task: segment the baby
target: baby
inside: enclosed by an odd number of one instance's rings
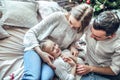
[[[85,39],[86,35],[84,33],[83,35],[80,39],[76,41],[75,46],[78,51],[79,51],[78,56],[79,57],[83,59],[84,61],[85,59],[85,57],[87,50],[86,51],[87,47],[86,40]]]
[[[62,80],[80,80],[81,76],[76,75],[75,71],[76,73],[76,66],[79,61],[80,64],[84,64],[82,59],[74,56],[72,55],[71,54],[69,50],[67,50],[61,51],[61,50],[57,44],[50,40],[45,40],[41,42],[40,41],[40,46],[43,51],[46,52],[51,55],[55,58],[53,62],[53,63],[55,66],[56,67],[55,72],[58,77]]]

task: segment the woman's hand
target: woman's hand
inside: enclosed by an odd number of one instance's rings
[[[37,47],[34,47],[34,50],[41,56],[42,60],[52,67],[53,69],[57,69],[56,68],[52,63],[52,60],[54,60],[54,57],[47,53],[42,51],[39,46],[35,46]]]
[[[45,52],[43,52],[41,56],[43,61],[47,63],[49,65],[54,69],[56,69],[56,67],[52,64],[52,60],[54,60],[54,57],[49,54]]]
[[[83,75],[87,74],[92,71],[92,67],[91,67],[87,65],[85,65],[77,64],[77,65],[76,69],[77,67],[76,72],[78,75]]]

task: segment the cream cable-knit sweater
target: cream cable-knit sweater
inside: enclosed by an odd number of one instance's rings
[[[58,44],[61,48],[62,49],[64,49],[68,47],[72,42],[76,40],[77,36],[81,36],[82,35],[81,33],[77,33],[77,30],[74,29],[70,27],[66,17],[65,18],[65,14],[61,12],[56,12],[47,17],[38,24],[32,28],[25,34],[24,41],[25,51],[28,50],[32,49],[34,47],[39,45],[39,41],[44,40],[42,39],[48,38],[52,40]]]

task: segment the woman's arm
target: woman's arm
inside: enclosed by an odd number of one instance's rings
[[[111,69],[110,67],[101,67],[89,66],[91,70],[91,72],[94,72],[102,74],[111,75],[115,75],[115,74]]]
[[[32,49],[36,46],[39,46],[39,41],[40,41],[48,37],[49,35],[50,37],[51,32],[52,34],[53,29],[57,27],[57,25],[59,22],[60,16],[61,14],[54,13],[44,19],[39,23],[33,27],[29,29],[26,33],[24,37],[24,39],[23,43],[25,47],[25,51]]]
[[[55,13],[51,14],[51,15],[47,17],[38,24],[33,27],[29,30],[27,31],[24,37],[24,41],[23,42],[25,47],[25,51],[33,49],[40,55],[43,60],[44,61],[50,65],[51,66],[53,66],[51,62],[51,59],[53,59],[50,55],[42,51],[41,50],[39,47],[39,41],[40,41],[46,38],[50,35],[53,30],[53,29],[57,27],[56,25],[59,21],[60,14]]]
[[[45,52],[42,51],[39,46],[35,46],[37,47],[34,47],[34,50],[41,56],[42,60],[52,67],[54,70],[55,68],[56,67],[52,64],[52,60],[54,60],[54,57]]]

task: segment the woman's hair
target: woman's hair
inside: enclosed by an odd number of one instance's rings
[[[93,28],[97,30],[102,30],[106,32],[106,36],[108,36],[114,34],[118,29],[120,24],[120,20],[118,16],[115,12],[107,11],[105,11],[101,13],[94,19],[93,26]]]
[[[72,8],[71,12],[70,12],[73,17],[75,17],[75,19],[81,22],[82,27],[79,28],[78,32],[85,31],[83,30],[87,27],[85,26],[88,26],[92,17],[93,12],[93,8],[89,5],[85,3],[84,3],[82,4],[81,4],[73,8]]]

